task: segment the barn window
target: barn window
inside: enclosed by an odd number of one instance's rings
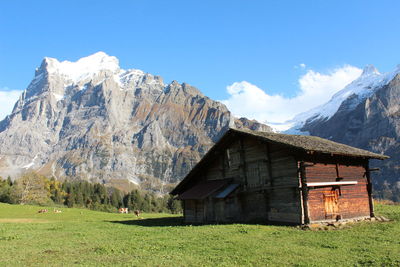
[[[232,149],[226,149],[225,164],[226,167],[230,169],[235,169],[239,168],[240,162],[240,154],[239,152]]]
[[[229,169],[231,165],[230,153],[230,149],[226,149],[226,164]]]

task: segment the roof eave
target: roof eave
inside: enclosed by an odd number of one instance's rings
[[[331,152],[311,150],[306,150],[306,152],[311,154],[315,153],[324,154],[332,156],[339,156],[352,157],[369,159],[373,159],[384,160],[390,158],[389,156],[370,153],[373,155],[361,154],[356,154]]]
[[[192,169],[185,177],[169,194],[173,195],[177,195],[180,193],[180,189],[185,186],[185,184],[189,182],[191,177],[196,173],[202,164],[208,160],[212,155],[216,149],[223,139],[227,138],[232,133],[236,132],[234,128],[229,128],[229,129],[210,149],[202,158]]]

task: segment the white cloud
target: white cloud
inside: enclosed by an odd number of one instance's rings
[[[10,90],[7,88],[0,88],[0,121],[4,119],[6,116],[10,114],[16,102],[21,94],[22,91],[18,90]]]
[[[293,118],[297,114],[307,111],[328,101],[333,95],[362,74],[362,70],[354,66],[347,65],[333,70],[326,74],[323,74],[309,69],[304,75],[299,78],[299,85],[300,89],[295,97],[285,97],[279,94],[271,95],[254,85],[246,81],[236,82],[227,87],[227,91],[230,95],[228,99],[221,101],[237,116],[243,116],[252,119],[256,119],[263,122],[282,123]]]
[[[302,70],[306,69],[306,64],[305,63],[301,63],[299,64],[294,66],[295,69],[304,69]]]

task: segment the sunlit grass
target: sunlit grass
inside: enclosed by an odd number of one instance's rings
[[[130,214],[117,214],[98,212],[82,209],[62,209],[63,213],[53,213],[50,207],[48,213],[40,214],[36,212],[43,207],[0,204],[0,265],[7,266],[62,266],[78,264],[88,266],[107,266],[111,265],[140,266],[309,266],[400,266],[400,206],[388,205],[376,205],[377,213],[395,220],[387,223],[362,223],[346,229],[327,231],[313,231],[284,226],[252,225],[238,224],[193,226],[181,224],[181,217],[168,214],[142,214],[140,219]]]

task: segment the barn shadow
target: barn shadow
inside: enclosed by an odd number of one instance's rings
[[[256,220],[244,222],[219,223],[207,223],[191,224],[185,223],[182,216],[178,217],[175,216],[173,217],[150,218],[144,219],[120,220],[110,221],[104,221],[112,223],[127,225],[133,225],[145,227],[160,227],[183,226],[193,226],[216,225],[223,225],[236,224],[259,225],[264,225],[287,226],[295,226],[292,224],[284,224],[280,223],[266,222],[263,220]]]
[[[133,225],[147,227],[163,227],[180,226],[184,226],[183,217],[163,217],[161,218],[154,218],[140,219],[126,220],[110,221],[106,221],[109,222],[119,224],[129,225]]]

